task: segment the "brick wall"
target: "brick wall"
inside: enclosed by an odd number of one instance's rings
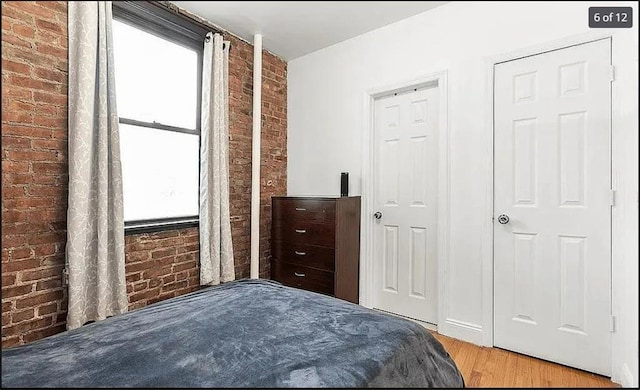
[[[66,234],[67,185],[67,2],[30,2],[2,1],[2,348],[25,343],[65,330],[67,303],[66,289],[61,282]],[[127,289],[130,310],[198,289],[198,228],[126,236],[126,261]],[[250,237],[252,86],[253,47],[228,33],[225,38],[232,42],[230,57],[230,187],[232,229],[237,278],[249,277]],[[270,196],[286,194],[286,62],[267,52],[263,52],[262,160],[261,239],[261,277],[267,277],[270,252]]]

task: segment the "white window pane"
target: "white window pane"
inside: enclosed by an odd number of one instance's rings
[[[113,20],[113,31],[116,80],[117,108],[119,117],[148,122],[156,122],[168,125],[192,129],[196,129],[197,95],[197,52],[115,20]]]
[[[122,169],[123,173],[124,211],[125,221],[192,216],[198,215],[199,162],[199,137],[195,135],[128,125],[120,123],[120,129]]]

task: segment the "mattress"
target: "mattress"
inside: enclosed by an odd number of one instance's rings
[[[24,345],[2,350],[2,387],[463,387],[463,379],[455,364],[443,347],[425,328],[411,321],[377,312],[336,298],[288,287],[266,280],[241,280],[214,287],[210,287]]]

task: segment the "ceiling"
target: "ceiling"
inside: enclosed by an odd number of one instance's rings
[[[269,1],[171,1],[175,4],[252,43],[253,35],[259,33],[263,35],[263,47],[286,60],[290,60],[405,18],[418,14],[447,2],[444,1]]]

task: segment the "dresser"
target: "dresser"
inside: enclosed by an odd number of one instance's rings
[[[351,197],[272,197],[272,246],[271,279],[286,285],[329,295],[358,304],[359,280],[360,217],[360,197]]]

